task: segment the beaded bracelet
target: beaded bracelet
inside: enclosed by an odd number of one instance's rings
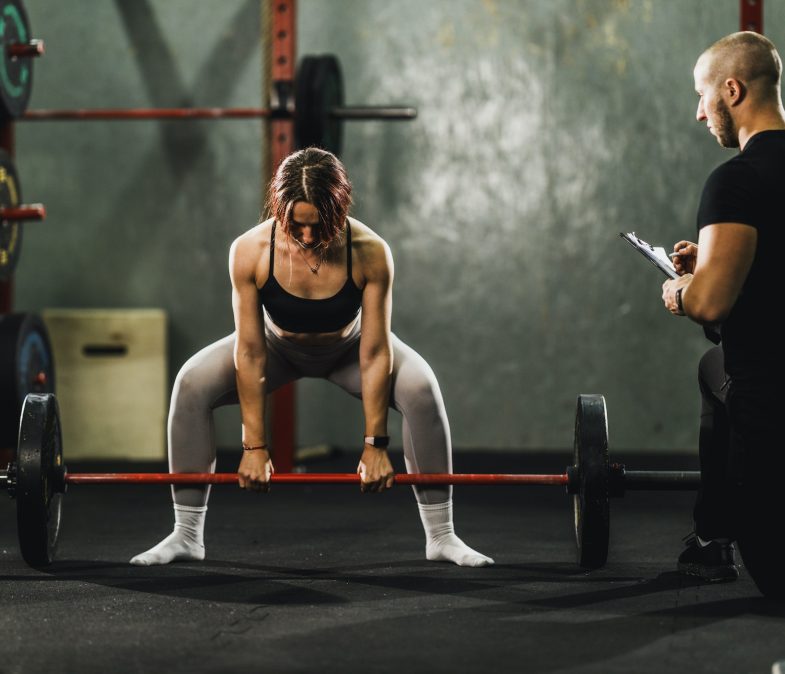
[[[242,449],[245,451],[249,451],[261,449],[267,449],[268,445],[267,444],[263,444],[256,446],[251,446],[247,445],[244,443],[242,443]]]

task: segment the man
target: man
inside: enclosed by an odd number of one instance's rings
[[[785,546],[781,532],[785,506],[782,486],[785,450],[777,429],[777,388],[783,368],[778,358],[781,338],[774,326],[783,291],[780,256],[785,240],[785,115],[780,96],[781,60],[772,42],[754,32],[738,32],[720,39],[700,56],[694,70],[695,88],[699,96],[697,117],[724,148],[741,148],[739,153],[713,171],[704,186],[697,217],[698,245],[683,240],[674,245],[676,267],[681,277],[664,283],[662,297],[666,309],[709,327],[720,326],[723,347],[714,347],[701,361],[699,377],[703,401],[700,435],[701,486],[695,508],[695,530],[679,560],[679,570],[709,580],[734,580],[738,575],[732,542],[736,540],[748,571],[764,595],[783,597],[785,584],[780,578]]]

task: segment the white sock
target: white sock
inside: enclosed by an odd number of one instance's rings
[[[205,556],[203,533],[207,506],[197,507],[182,506],[174,504],[175,524],[173,532],[154,547],[130,559],[130,564],[143,566],[167,564],[173,561],[203,560]]]
[[[494,564],[494,560],[474,550],[465,544],[454,532],[452,499],[440,504],[418,504],[420,515],[426,535],[426,558],[431,561],[450,561],[460,566],[470,566],[474,567],[485,566]]]

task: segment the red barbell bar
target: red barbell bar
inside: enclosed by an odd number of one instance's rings
[[[463,474],[434,473],[430,474],[395,474],[395,484],[408,485],[438,485],[461,484],[486,485],[568,485],[568,474]],[[65,473],[65,484],[118,484],[122,483],[143,484],[228,484],[237,483],[239,478],[235,473]],[[271,483],[303,484],[308,483],[335,484],[360,483],[360,476],[355,473],[276,473],[271,476]]]

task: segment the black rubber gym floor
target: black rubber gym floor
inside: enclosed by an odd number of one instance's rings
[[[634,493],[613,502],[609,565],[588,574],[575,567],[570,500],[559,487],[456,487],[455,508],[457,532],[473,547],[496,558],[495,567],[474,569],[425,561],[418,512],[408,486],[379,495],[360,495],[354,486],[276,486],[269,495],[249,494],[228,486],[214,488],[206,527],[207,561],[148,568],[131,567],[126,561],[170,533],[172,518],[167,486],[76,486],[67,491],[58,561],[44,572],[27,568],[17,554],[14,503],[0,500],[0,670],[1,674],[39,672],[563,672],[577,673],[720,672],[770,672],[773,663],[785,658],[785,607],[762,599],[746,573],[735,583],[705,586],[675,573],[675,560],[691,524],[691,493]],[[485,453],[456,455],[456,472],[562,472],[570,457],[538,459]],[[357,459],[349,454],[311,466],[311,471],[350,471]],[[233,457],[220,457],[219,470],[233,471]],[[637,457],[635,467],[669,468],[674,466],[647,464]],[[71,471],[118,467],[70,465]]]

